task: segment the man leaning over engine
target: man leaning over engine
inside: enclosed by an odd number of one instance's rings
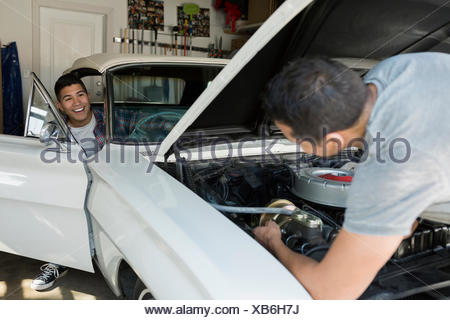
[[[450,201],[450,176],[448,138],[450,134],[450,55],[441,53],[416,53],[396,56],[385,60],[377,65],[361,80],[359,75],[337,62],[324,59],[299,59],[290,63],[269,83],[263,104],[266,111],[287,138],[300,144],[303,151],[321,156],[330,156],[349,146],[359,147],[365,151],[367,158],[357,168],[349,193],[343,226],[324,258],[319,262],[294,252],[284,245],[278,225],[272,221],[254,230],[256,238],[280,260],[304,286],[314,299],[356,299],[365,291],[380,269],[389,259],[398,247],[403,237],[409,234],[414,223],[423,211],[433,203]]]

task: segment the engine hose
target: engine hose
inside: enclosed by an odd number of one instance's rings
[[[176,162],[177,174],[178,178],[181,183],[184,183],[183,172],[183,166],[181,160]]]
[[[182,159],[181,159],[179,150],[176,148],[173,149],[173,150],[176,160],[176,168],[177,176],[179,181],[184,184],[183,172],[183,168]]]
[[[291,215],[294,211],[286,209],[280,208],[255,207],[241,207],[227,206],[210,203],[213,207],[220,211],[222,211],[234,213],[239,214],[263,214],[261,213],[274,214]]]
[[[193,192],[197,193],[197,189],[193,179],[192,172],[189,166],[185,164],[183,168],[184,168],[185,178],[186,178],[186,182],[188,186]],[[183,162],[185,162],[184,159]]]
[[[305,256],[309,256],[313,253],[319,251],[327,250],[331,247],[328,245],[324,245],[322,246],[318,246],[313,248],[309,250],[305,253],[304,254]]]
[[[293,187],[295,183],[295,178],[294,174],[292,170],[289,166],[290,165],[284,164],[282,165],[286,168],[287,168],[288,171],[290,175],[290,186],[287,188],[289,189]]]

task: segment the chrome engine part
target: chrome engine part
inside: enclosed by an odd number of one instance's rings
[[[296,173],[296,176],[292,191],[298,197],[312,202],[324,205],[336,207],[345,208],[349,189],[353,175],[353,171],[331,168],[316,168],[305,168]]]
[[[286,238],[285,243],[292,249],[302,244],[306,243],[310,245],[316,245],[325,243],[323,236],[323,223],[320,218],[297,207],[291,201],[283,199],[278,199],[268,205],[268,208],[284,208],[292,211],[292,214],[288,216],[280,214],[265,214],[261,215],[259,225],[261,226],[265,225],[267,221],[271,220],[275,222],[279,225],[283,237]]]

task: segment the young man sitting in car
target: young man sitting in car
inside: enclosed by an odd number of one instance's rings
[[[75,140],[82,146],[88,157],[97,152],[102,148],[105,142],[104,129],[103,112],[91,110],[90,96],[83,82],[72,74],[67,74],[60,77],[55,84],[54,88],[57,99],[57,107],[65,115],[68,126],[72,135],[71,138]],[[53,286],[57,278],[63,276],[67,271],[67,267],[51,263],[47,263],[41,267],[42,273],[31,282],[31,288],[37,290],[44,290]]]
[[[67,74],[60,77],[55,84],[54,89],[57,100],[56,104],[59,110],[64,114],[66,121],[71,133],[71,138],[81,145],[87,156],[89,157],[101,150],[105,143],[105,124],[103,118],[103,110],[91,109],[90,96],[83,82],[72,74]],[[116,137],[123,137],[130,140],[139,141],[140,137],[137,135],[132,135],[136,125],[140,120],[139,113],[133,112],[126,112],[123,110],[116,110],[114,114],[115,123],[114,132]],[[31,284],[31,288],[37,290],[44,290],[50,288],[55,282],[57,278],[62,276],[67,272],[67,268],[63,266],[51,263],[47,263],[41,267],[42,273],[33,280]],[[140,128],[145,132],[150,132],[156,135],[165,136],[171,130],[161,126],[166,123],[157,117],[153,117],[155,118],[148,122]]]
[[[305,152],[325,156],[334,155],[344,148],[351,146],[363,148],[367,157],[357,168],[349,193],[343,226],[324,258],[319,262],[290,250],[282,241],[279,226],[272,221],[254,230],[256,238],[280,260],[304,286],[314,299],[354,299],[359,297],[369,285],[380,269],[390,258],[404,237],[411,233],[412,226],[421,213],[434,202],[450,202],[450,150],[447,146],[450,135],[450,113],[448,108],[450,100],[450,55],[439,53],[402,54],[383,61],[376,66],[361,80],[357,74],[337,62],[321,59],[299,59],[289,64],[269,83],[263,104],[267,112],[287,138],[300,144]]]

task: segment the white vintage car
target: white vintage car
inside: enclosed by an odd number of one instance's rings
[[[114,294],[128,298],[187,299],[310,299],[308,292],[271,254],[253,239],[251,230],[268,219],[276,219],[283,228],[283,240],[294,250],[321,260],[342,223],[349,180],[330,177],[350,176],[360,151],[349,149],[341,159],[322,159],[302,153],[298,146],[287,141],[260,109],[258,98],[268,80],[290,59],[298,55],[328,54],[363,74],[381,59],[400,52],[432,50],[446,41],[438,31],[448,31],[449,6],[444,7],[444,14],[436,13],[432,21],[424,20],[418,29],[389,43],[397,30],[403,30],[430,7],[437,6],[436,1],[417,1],[409,4],[410,15],[404,13],[399,4],[364,1],[337,1],[287,0],[252,37],[232,60],[101,54],[77,60],[67,72],[82,78],[93,98],[92,108],[104,113],[106,144],[100,152],[86,159],[80,146],[66,141],[70,131],[40,81],[34,76],[24,137],[0,136],[0,250],[91,272],[95,261]],[[448,225],[424,221],[411,238],[406,239],[363,296],[367,298],[402,298],[424,292],[436,293],[422,283],[414,282],[414,274],[433,274],[434,278],[427,278],[427,284],[445,283],[444,269],[450,265],[450,230]],[[290,202],[300,209],[297,216],[267,215]],[[123,132],[120,114],[133,119],[133,125]],[[398,28],[373,28],[380,17]],[[271,209],[259,209],[270,203]]]

